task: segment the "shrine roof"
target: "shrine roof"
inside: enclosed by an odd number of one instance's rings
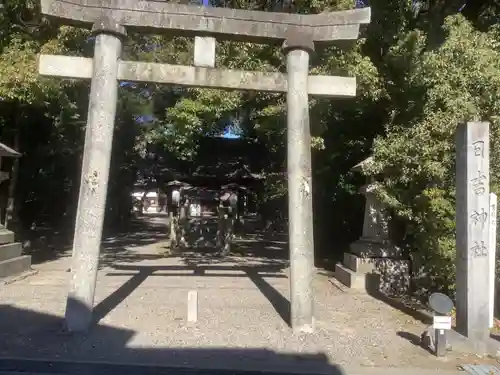
[[[20,153],[13,149],[2,143],[0,143],[0,157],[20,157],[21,155]]]
[[[352,167],[351,170],[359,172],[363,171],[364,168],[373,162],[373,156],[369,156],[369,157],[363,160]]]

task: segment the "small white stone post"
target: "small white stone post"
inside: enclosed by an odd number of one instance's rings
[[[197,322],[198,318],[198,295],[197,291],[193,290],[192,290],[188,292],[187,311],[187,321],[190,322]]]

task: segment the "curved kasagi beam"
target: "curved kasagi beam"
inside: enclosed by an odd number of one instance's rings
[[[338,40],[352,40],[358,38],[360,24],[370,23],[370,8],[366,8],[311,15],[256,11],[207,7],[170,3],[162,1],[134,0],[41,0],[43,14],[57,19],[62,23],[90,27],[100,16],[108,15],[128,29],[154,33],[168,33],[181,36],[211,36],[222,39],[264,43],[282,42],[292,33],[299,31],[311,35],[315,42],[328,42]]]

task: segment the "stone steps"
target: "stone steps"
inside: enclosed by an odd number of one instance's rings
[[[0,278],[4,278],[20,274],[30,269],[31,265],[31,256],[26,255],[20,256],[6,260],[0,262]]]
[[[375,259],[362,258],[350,253],[344,253],[344,262],[336,264],[334,277],[340,282],[347,287],[354,290],[364,292],[375,292],[379,290],[380,280],[380,275],[377,271],[375,264]]]
[[[408,270],[409,262],[401,259],[379,258],[367,258],[351,253],[344,253],[344,258],[342,263],[336,264],[335,268],[334,277],[340,282],[351,289],[364,292],[381,292],[390,294],[395,293],[399,294],[404,292],[409,285],[409,277]]]
[[[343,258],[343,262],[336,264],[335,271],[335,275],[336,279],[349,288],[360,292],[379,291],[380,277],[377,267],[377,258],[372,258],[352,253],[345,252]]]
[[[22,255],[22,246],[20,242],[14,242],[15,236],[13,232],[2,228],[0,231],[0,279],[5,279],[22,274],[31,269],[31,256]]]
[[[370,258],[362,258],[354,254],[348,253],[344,253],[344,258],[343,263],[346,267],[355,272],[364,273],[368,273],[372,272],[375,268],[374,259]]]
[[[22,246],[20,242],[15,242],[11,243],[7,243],[0,245],[0,262],[21,256],[22,250]]]
[[[356,272],[352,270],[340,263],[335,265],[335,278],[343,284],[349,288],[359,290],[364,290],[366,285],[366,274],[362,273]]]
[[[14,242],[14,233],[10,231],[4,229],[0,229],[0,244],[3,244],[10,243]]]

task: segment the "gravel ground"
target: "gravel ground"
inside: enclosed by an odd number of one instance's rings
[[[164,234],[165,218],[150,219],[149,226],[134,234],[109,239],[104,242],[103,262],[98,279],[95,314],[99,322],[88,335],[69,335],[61,329],[69,276],[70,257],[65,257],[36,266],[38,273],[0,288],[0,356],[124,362],[193,366],[220,367],[311,369],[331,372],[335,365],[443,369],[454,370],[459,363],[475,363],[477,359],[453,353],[444,360],[436,358],[415,344],[425,326],[412,318],[367,295],[350,292],[319,272],[314,282],[316,305],[316,332],[310,335],[294,335],[285,320],[289,310],[286,262],[277,256],[285,251],[283,241],[268,239],[255,244],[251,235],[239,243],[238,251],[255,257],[237,256],[216,258],[204,248],[184,252],[178,256],[168,255],[168,244]],[[190,290],[198,291],[198,323],[187,323],[187,295]],[[263,249],[267,251],[268,257],[262,257]]]

